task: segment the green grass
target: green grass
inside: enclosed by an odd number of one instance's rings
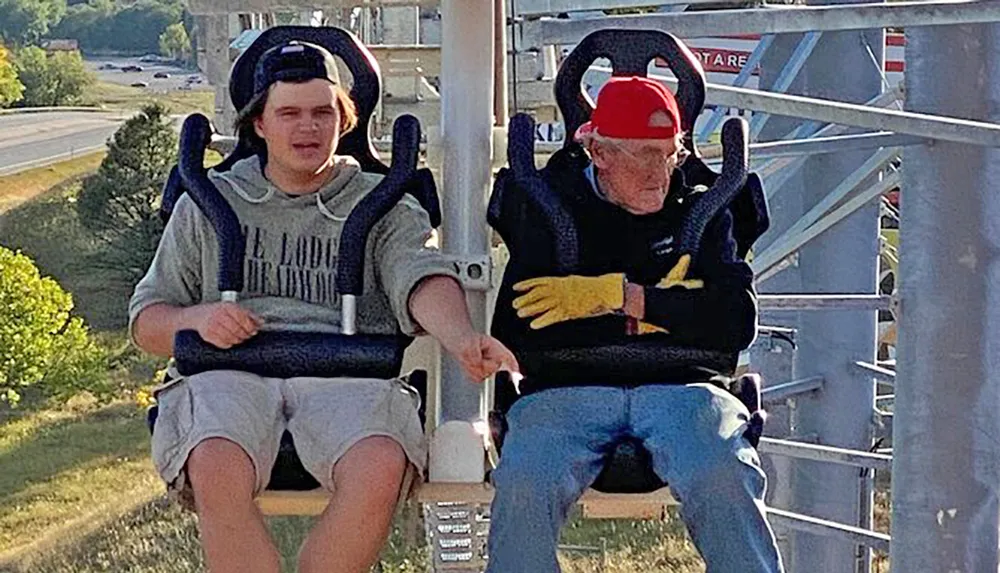
[[[92,172],[98,168],[106,153],[102,150],[48,166],[31,169],[14,174],[0,177],[0,214],[10,210],[53,188]]]
[[[147,434],[142,413],[135,404],[121,403],[74,413],[72,409],[15,414],[0,428],[0,466],[5,468],[0,477],[0,557],[0,565],[30,567],[36,556],[61,543],[97,528],[104,522],[160,495],[164,489],[149,470]]]
[[[200,112],[213,115],[215,96],[213,89],[185,91],[173,90],[166,92],[153,92],[145,88],[139,88],[106,82],[97,82],[89,94],[88,105],[101,106],[111,110],[137,110],[150,103],[158,102],[164,105],[171,114],[184,114],[196,112]]]
[[[52,277],[65,289],[73,294],[77,314],[81,315],[91,327],[101,330],[122,328],[127,322],[127,301],[132,289],[128,286],[110,282],[98,271],[87,264],[86,257],[95,252],[97,245],[92,237],[82,226],[77,216],[74,203],[82,178],[74,178],[63,184],[57,185],[25,203],[0,215],[0,244],[8,248],[22,251],[33,259],[43,274]]]

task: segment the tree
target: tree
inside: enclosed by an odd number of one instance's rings
[[[151,0],[141,0],[122,9],[115,14],[108,37],[110,43],[109,48],[121,50],[138,50],[155,53],[159,50],[159,38],[169,25],[181,21],[183,8],[179,2],[158,2]]]
[[[114,135],[108,145],[108,153],[96,174],[85,180],[76,204],[77,213],[83,225],[93,232],[102,245],[92,264],[110,273],[113,278],[132,286],[143,276],[151,261],[163,230],[158,214],[161,191],[171,168],[176,163],[178,138],[170,123],[166,108],[157,103],[146,107],[136,116],[128,120]]]
[[[46,35],[52,27],[58,24],[67,9],[66,0],[0,0],[0,37],[7,45],[20,46],[37,43],[39,39]]]
[[[191,42],[183,23],[178,22],[168,26],[159,39],[160,52],[165,56],[178,61],[186,61],[191,53]]]
[[[48,55],[43,49],[33,46],[29,46],[19,50],[14,58],[19,78],[24,87],[23,106],[58,106],[79,103],[87,88],[95,82],[94,75],[85,68],[82,58],[78,52],[58,52]]]
[[[9,53],[2,43],[0,43],[0,108],[8,106],[22,99],[25,87],[18,78],[17,73]]]
[[[90,0],[89,2],[70,5],[58,26],[51,30],[50,36],[60,38],[74,38],[78,40],[82,49],[87,50],[103,48],[109,46],[107,30],[115,13],[115,6],[113,0]]]
[[[82,319],[72,316],[73,298],[51,278],[41,276],[37,268],[28,257],[0,246],[0,401],[15,405],[20,399],[20,390],[39,384],[47,393],[68,396],[80,390],[95,390],[100,394],[106,394],[106,355],[90,338]]]

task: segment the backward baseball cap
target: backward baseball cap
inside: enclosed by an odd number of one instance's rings
[[[255,67],[253,79],[253,97],[251,102],[255,101],[275,83],[280,81],[295,82],[303,82],[312,79],[324,79],[335,85],[341,85],[336,59],[327,49],[312,43],[296,40],[292,40],[272,47],[262,54]]]

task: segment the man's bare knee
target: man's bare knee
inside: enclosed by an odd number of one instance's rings
[[[192,450],[187,462],[187,471],[199,511],[221,505],[225,506],[240,501],[252,500],[256,482],[255,469],[249,456],[240,446],[230,440],[219,438],[211,438],[200,443]]]
[[[335,491],[354,491],[363,490],[369,499],[383,501],[393,506],[397,498],[408,463],[406,455],[400,444],[391,438],[379,436],[363,439],[350,448],[347,452],[336,464],[333,473]]]

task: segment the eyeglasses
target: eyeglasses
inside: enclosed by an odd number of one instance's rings
[[[671,171],[681,166],[686,160],[690,156],[690,152],[686,148],[682,147],[669,154],[662,150],[654,148],[647,147],[638,152],[634,152],[628,149],[623,145],[613,142],[608,142],[616,149],[636,163],[638,168],[643,169],[649,169],[655,166],[662,165],[666,170]]]

